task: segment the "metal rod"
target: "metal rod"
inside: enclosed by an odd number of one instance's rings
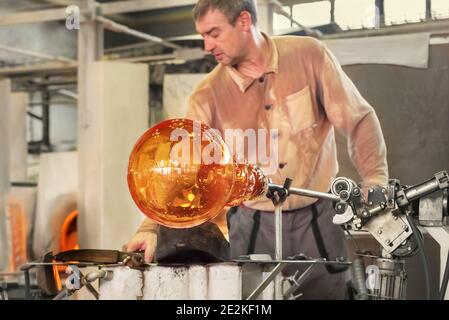
[[[283,256],[282,255],[282,205],[280,204],[275,206],[274,222],[275,224],[275,259],[278,260],[282,260]]]
[[[176,55],[172,54],[162,54],[158,55],[142,56],[136,57],[124,58],[112,59],[114,60],[118,60],[124,62],[146,62],[159,61],[174,60],[176,59]]]
[[[239,263],[247,263],[268,264],[280,263],[287,264],[322,264],[327,265],[325,264],[334,265],[351,265],[352,263],[353,262],[345,261],[335,261],[313,260],[263,260],[247,260],[237,259],[232,261]]]
[[[307,278],[312,272],[315,267],[317,266],[316,264],[312,264],[303,272],[297,280],[295,279],[293,279],[294,283],[285,293],[283,297],[288,299],[288,298],[291,294],[293,297],[291,298],[294,298],[293,294]]]
[[[51,60],[59,61],[67,63],[76,63],[76,61],[74,60],[59,56],[55,56],[47,54],[31,51],[17,48],[4,45],[0,44],[0,49],[3,50],[15,53],[17,53],[25,55],[32,56],[44,59]]]
[[[289,188],[289,194],[293,194],[297,195],[304,196],[321,199],[328,200],[335,202],[341,201],[339,197],[329,193],[320,192],[306,189],[296,188]],[[278,185],[270,183],[268,188],[275,188],[277,189],[284,188],[280,185]]]
[[[432,16],[432,11],[431,0],[426,0],[426,20],[431,20]]]
[[[278,263],[271,272],[253,292],[248,296],[247,300],[251,300],[256,299],[259,295],[268,285],[283,269],[286,265],[285,263]]]
[[[330,7],[331,5],[330,12],[330,17],[331,23],[335,23],[335,0],[330,0]]]
[[[438,181],[434,178],[430,180],[416,186],[414,186],[405,190],[405,194],[408,200],[412,201],[419,198],[436,191],[439,190],[439,186]]]
[[[94,18],[99,22],[103,23],[106,28],[112,31],[129,34],[142,39],[153,42],[158,43],[170,48],[175,49],[182,49],[182,47],[167,41],[161,38],[141,32],[130,28],[124,25],[118,23],[105,17],[98,16]]]
[[[274,222],[275,224],[275,260],[282,260],[283,257],[282,252],[282,237],[283,233],[282,226],[282,203],[280,203],[275,206]],[[282,274],[277,274],[274,280],[275,299],[279,300],[283,298],[282,289]]]
[[[64,105],[75,105],[77,104],[76,101],[72,100],[65,100],[67,101],[59,100],[61,101],[56,100],[52,100],[51,103],[53,105],[61,104]],[[29,101],[28,106],[32,107],[37,106],[41,106],[44,104],[48,103],[49,102],[39,101],[33,101],[35,102],[30,102]]]
[[[29,262],[21,267],[21,269],[31,268],[37,266],[48,266],[59,265],[63,266],[74,265],[79,267],[88,266],[97,266],[104,265],[106,264],[101,264],[89,262],[81,262],[77,263],[69,262]]]
[[[43,130],[42,143],[49,149],[47,150],[51,150],[50,135],[50,94],[47,89],[42,92],[42,98],[43,102],[42,107],[42,118]]]
[[[78,94],[69,90],[65,89],[62,89],[58,90],[58,93],[62,95],[67,96],[75,100],[78,100]],[[56,103],[55,101],[54,103]]]
[[[377,17],[376,15],[376,19],[379,19],[379,27],[384,27],[385,25],[385,15],[384,4],[384,0],[375,0],[376,13],[375,14],[379,16]]]
[[[24,274],[21,272],[0,272],[0,277],[14,277],[21,276]]]
[[[29,269],[25,269],[27,270],[24,270],[25,282],[25,299],[30,300],[31,300],[31,292],[30,277],[30,273]]]
[[[43,119],[42,117],[38,116],[33,113],[28,111],[27,114],[31,117],[38,120],[42,121]]]
[[[96,299],[97,301],[99,298],[99,294],[95,289],[90,282],[95,280],[95,277],[92,277],[86,278],[80,270],[79,272],[82,280],[81,282],[86,288]],[[105,271],[101,270],[102,272],[98,273],[98,278],[96,279],[102,278],[107,274]]]

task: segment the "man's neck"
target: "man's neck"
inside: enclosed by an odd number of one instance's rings
[[[267,66],[268,61],[269,57],[269,43],[258,29],[254,29],[252,33],[252,37],[248,44],[248,49],[246,54],[240,62],[235,66],[238,71],[242,74],[249,77],[253,78],[257,78],[261,76],[264,72]]]

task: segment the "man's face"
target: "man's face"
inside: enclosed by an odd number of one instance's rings
[[[228,18],[218,10],[211,9],[195,22],[197,32],[204,38],[204,42],[205,50],[214,55],[216,60],[223,65],[234,65],[238,63],[245,54],[245,44],[247,37],[247,27],[239,21],[239,17],[234,26],[230,24]]]

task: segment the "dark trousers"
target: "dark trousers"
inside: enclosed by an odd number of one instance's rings
[[[331,223],[334,212],[331,201],[317,201],[314,205],[296,210],[283,212],[283,259],[292,256],[302,253],[311,258],[321,258],[326,253],[331,261],[339,257],[347,258],[347,252],[345,236],[342,228]],[[231,258],[235,259],[242,255],[254,253],[261,254],[268,254],[274,259],[275,243],[274,212],[258,211],[245,207],[239,207],[228,212],[229,234],[231,250]],[[317,265],[307,279],[299,288],[297,293],[302,293],[301,299],[347,299],[347,282],[349,278],[349,271],[342,270],[341,266],[328,268],[323,265]],[[283,274],[292,275],[298,270],[302,273],[308,266],[290,265],[284,269]]]

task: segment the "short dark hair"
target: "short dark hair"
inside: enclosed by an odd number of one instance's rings
[[[253,25],[256,25],[257,21],[256,2],[255,0],[198,0],[198,1],[193,10],[194,21],[196,21],[206,14],[209,10],[216,9],[223,13],[229,20],[230,24],[234,25],[238,17],[242,11],[248,11],[251,16]]]

